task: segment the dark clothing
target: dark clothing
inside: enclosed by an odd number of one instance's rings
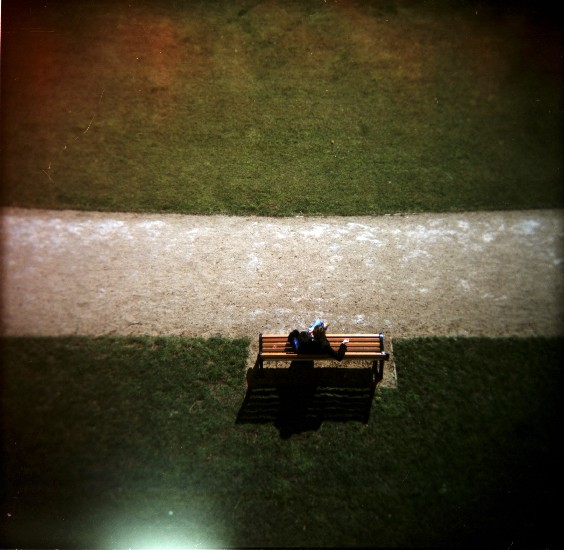
[[[327,355],[341,362],[346,352],[346,346],[343,342],[340,346],[337,352],[331,346],[327,338],[325,337],[321,340],[315,340],[308,331],[299,332],[298,330],[294,330],[289,334],[288,339],[294,351],[301,354],[318,355]]]

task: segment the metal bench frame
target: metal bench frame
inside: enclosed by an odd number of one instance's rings
[[[338,349],[343,340],[348,338],[347,351],[343,360],[367,360],[372,362],[372,371],[382,379],[384,361],[389,360],[389,353],[384,350],[384,334],[379,332],[374,334],[328,334],[327,338],[334,349]],[[259,333],[259,350],[257,359],[261,374],[264,370],[264,361],[335,361],[329,355],[300,354],[295,352],[287,339],[288,334],[267,334]]]

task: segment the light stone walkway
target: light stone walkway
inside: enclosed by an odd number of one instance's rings
[[[442,335],[466,336],[563,335],[563,212],[555,210],[406,215],[371,217],[273,218],[76,212],[2,209],[2,333],[6,335],[135,335],[244,336],[256,339],[258,332],[284,332],[305,326],[318,316],[329,323],[333,332],[384,332],[388,338]]]

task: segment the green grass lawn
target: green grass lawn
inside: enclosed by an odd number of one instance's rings
[[[63,209],[276,215],[315,214],[357,215],[397,212],[562,207],[562,35],[550,21],[550,11],[542,19],[526,12],[521,1],[490,8],[480,2],[335,2],[166,1],[12,2],[3,4],[2,83],[3,205]]]
[[[0,518],[1,547],[69,547],[266,546],[459,546],[511,548],[558,546],[557,509],[560,454],[555,443],[561,419],[560,391],[563,339],[419,339],[394,341],[399,381],[398,390],[376,390],[369,422],[328,420],[354,390],[344,377],[310,391],[325,394],[325,411],[316,427],[282,438],[276,423],[263,414],[240,421],[246,394],[245,374],[248,340],[151,338],[94,338],[2,338],[4,497]],[[277,388],[279,399],[293,390],[305,398],[304,387]],[[274,398],[269,405],[274,418],[284,409]],[[313,398],[302,403],[304,413],[314,411]]]

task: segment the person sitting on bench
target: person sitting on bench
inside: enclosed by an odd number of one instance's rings
[[[346,344],[350,341],[347,339],[343,340],[337,352],[331,346],[326,335],[327,325],[322,321],[318,319],[309,327],[308,331],[303,331],[293,330],[288,336],[288,340],[296,353],[307,355],[328,355],[336,360],[341,361],[345,355],[347,349]]]

